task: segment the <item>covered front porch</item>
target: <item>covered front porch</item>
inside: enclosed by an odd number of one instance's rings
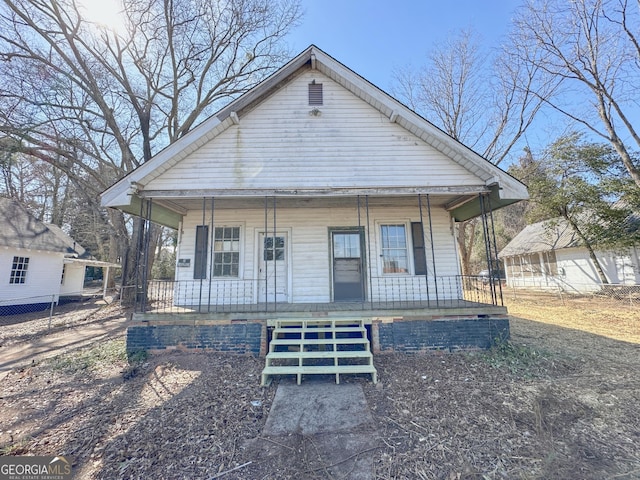
[[[136,306],[128,336],[129,349],[161,350],[175,348],[230,351],[266,355],[274,326],[283,321],[305,321],[309,319],[351,320],[365,326],[372,352],[442,350],[488,348],[499,338],[508,338],[508,325],[500,283],[493,274],[488,277],[460,276],[455,242],[454,223],[458,216],[479,213],[490,271],[497,271],[490,192],[432,192],[427,188],[424,192],[395,191],[386,196],[353,195],[352,191],[333,192],[328,197],[290,192],[262,198],[224,195],[196,199],[150,197],[142,201],[139,211],[147,226],[141,230],[140,245],[148,246],[149,223],[170,206],[184,212],[177,227],[179,232],[176,277],[173,281],[150,280],[145,265],[150,251],[142,249],[138,264],[141,268],[136,289]]]
[[[374,196],[351,191],[326,192],[323,198],[319,192],[283,192],[265,197],[221,195],[201,198],[165,197],[158,192],[141,201],[139,214],[146,226],[140,229],[138,267],[139,274],[136,279],[136,313],[206,313],[304,311],[315,308],[309,305],[326,304],[329,310],[349,309],[438,308],[442,305],[459,306],[471,302],[496,306],[502,305],[502,291],[496,275],[481,278],[460,275],[455,236],[455,221],[479,215],[489,272],[497,272],[498,265],[492,214],[493,191],[476,192],[458,188],[446,194],[439,189],[425,188],[422,194],[414,189],[379,192]],[[148,266],[151,223],[159,220],[178,229],[178,254],[175,279],[171,281],[150,280]],[[165,215],[169,206],[183,215],[171,221]]]

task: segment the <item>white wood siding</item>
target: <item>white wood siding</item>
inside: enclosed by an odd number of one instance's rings
[[[332,270],[329,227],[358,227],[358,211],[354,201],[354,206],[337,208],[278,208],[276,230],[289,232],[290,294],[289,303],[319,303],[330,302],[332,297]],[[225,302],[252,303],[256,301],[258,272],[256,251],[258,232],[264,231],[264,209],[227,210],[216,210],[214,217],[214,226],[241,226],[240,278],[214,278],[211,284],[211,295],[209,295],[209,278],[203,281],[201,290],[200,281],[193,279],[196,226],[202,224],[202,211],[194,211],[186,215],[180,232],[177,259],[190,259],[190,266],[176,268],[177,291],[175,296],[177,305],[207,304],[210,297],[212,304]],[[369,275],[373,288],[371,298],[375,301],[384,301],[401,292],[405,300],[418,299],[418,293],[424,297],[425,279],[414,275],[410,222],[420,222],[418,206],[401,208],[373,207],[369,210],[370,236],[365,248],[371,247],[371,253],[367,255],[366,282],[369,291]],[[454,239],[448,213],[442,209],[432,209],[433,235],[436,261],[435,272],[439,279],[438,291],[440,298],[460,298],[456,276],[459,272]],[[410,258],[410,273],[406,275],[382,275],[380,259],[380,224],[405,224]],[[434,269],[432,259],[428,220],[425,215],[424,221],[430,296],[435,299]],[[362,207],[360,224],[367,231],[365,211]],[[270,210],[267,231],[274,231]],[[209,209],[205,215],[205,223],[210,224],[211,213]]]
[[[49,302],[53,299],[57,301],[60,288],[63,260],[63,254],[17,249],[5,249],[0,250],[0,306],[29,304]],[[29,258],[26,280],[25,284],[9,284],[14,256],[25,257]]]
[[[453,186],[482,185],[483,181],[418,138],[318,71],[310,71],[298,77],[254,109],[241,117],[239,124],[231,127],[145,186],[146,190],[222,189],[368,187]],[[324,105],[317,107],[308,106],[308,84],[313,80],[324,85]],[[315,107],[320,112],[317,116],[310,113]]]
[[[66,263],[65,266],[64,282],[60,285],[60,295],[71,295],[80,294],[83,292],[85,273],[86,266],[83,264]]]
[[[601,283],[595,267],[585,248],[568,248],[556,251],[557,266],[558,274],[554,275],[525,273],[519,277],[507,277],[508,286],[546,290],[563,291],[577,293],[589,293],[600,289]],[[640,284],[640,262],[638,258],[636,249],[629,249],[626,253],[617,253],[597,251],[596,255],[605,274],[611,284]],[[510,257],[512,261],[518,264],[519,257]],[[510,269],[506,268],[507,275]]]

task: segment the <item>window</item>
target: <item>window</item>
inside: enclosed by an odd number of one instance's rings
[[[334,258],[346,258],[350,259],[355,258],[360,258],[360,233],[333,233],[334,253]]]
[[[408,273],[408,257],[405,225],[381,225],[381,232],[383,273]]]
[[[323,84],[314,82],[314,83],[309,84],[308,94],[309,104],[311,106],[323,106]]]
[[[194,260],[194,279],[206,279],[207,256],[208,242],[208,234],[209,230],[207,225],[200,225],[196,227],[195,259]]]
[[[63,264],[63,266],[61,278],[61,285],[64,285],[66,270],[66,264]]]
[[[263,257],[265,261],[271,261],[275,260],[277,261],[285,259],[285,254],[284,249],[285,245],[285,241],[284,237],[280,236],[274,237],[264,237],[264,248]]]
[[[214,235],[214,256],[213,277],[238,277],[239,273],[240,230],[240,227],[216,227]]]
[[[29,263],[29,257],[22,257],[14,256],[13,258],[11,274],[9,284],[22,284],[26,283],[26,275]]]
[[[504,260],[508,276],[511,278],[522,277],[522,271],[520,263],[518,260],[518,257],[508,257]]]

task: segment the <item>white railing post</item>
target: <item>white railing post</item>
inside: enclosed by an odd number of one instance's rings
[[[49,316],[48,329],[50,332],[51,328],[53,312],[54,308],[55,294],[53,294],[51,300],[50,311]]]

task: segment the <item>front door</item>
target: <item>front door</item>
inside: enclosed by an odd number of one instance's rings
[[[357,231],[333,231],[331,236],[332,240],[333,282],[333,295],[334,301],[364,301],[364,264],[362,256],[361,239],[362,241],[361,232]]]
[[[260,232],[258,245],[259,255],[259,302],[288,302],[288,236],[286,232],[278,232],[275,234],[271,233],[265,234]]]

